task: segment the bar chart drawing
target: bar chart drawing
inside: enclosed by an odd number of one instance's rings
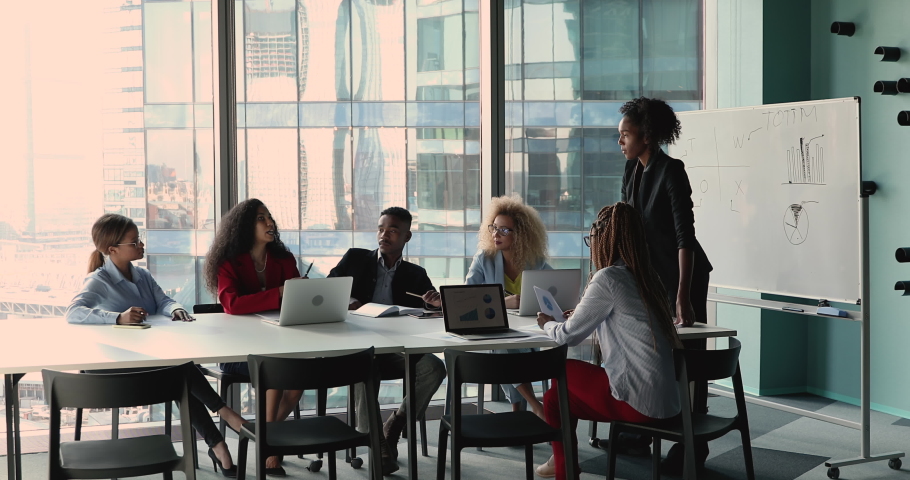
[[[786,151],[787,156],[788,184],[804,184],[825,185],[824,147],[817,139],[824,138],[824,134],[816,137],[810,138],[800,137],[799,142],[799,146],[794,146]]]

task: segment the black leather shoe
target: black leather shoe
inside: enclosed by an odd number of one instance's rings
[[[666,458],[661,461],[661,471],[667,475],[680,476],[683,474],[685,459],[685,452],[683,444],[675,443],[670,449]],[[696,470],[704,469],[709,450],[706,443],[696,446]]]
[[[212,459],[216,473],[217,473],[220,467],[221,472],[224,477],[232,478],[236,478],[237,474],[237,466],[235,465],[227,469],[224,468],[221,461],[217,457],[214,452],[210,447],[208,450],[208,456]]]

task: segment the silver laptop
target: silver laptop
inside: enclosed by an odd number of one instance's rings
[[[353,277],[334,277],[332,278],[306,279],[293,279],[285,281],[280,312],[265,312],[259,315],[263,322],[285,326],[340,322],[345,320],[347,316]]]
[[[550,292],[558,304],[565,309],[572,309],[578,304],[580,296],[581,280],[581,269],[561,269],[559,270],[525,270],[522,275],[521,300],[517,314],[521,316],[536,316],[539,307],[534,289],[535,286]]]
[[[476,285],[444,286],[440,287],[442,300],[443,314],[446,332],[467,340],[477,340],[526,337],[528,333],[515,330],[509,328],[502,287],[499,283]]]

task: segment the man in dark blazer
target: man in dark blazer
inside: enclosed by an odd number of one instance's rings
[[[441,303],[440,295],[435,289],[424,268],[403,260],[403,251],[406,244],[411,238],[411,215],[405,208],[391,207],[381,212],[377,231],[378,249],[372,251],[358,248],[349,249],[336,267],[331,270],[329,277],[352,276],[353,280],[349,310],[355,310],[368,303],[375,303],[413,307],[439,307]],[[416,395],[417,418],[423,415],[433,395],[438,389],[446,375],[444,363],[434,355],[424,355],[417,361],[415,391],[407,393]],[[388,475],[397,470],[398,444],[406,419],[406,402],[403,402],[383,425],[383,474]],[[377,389],[373,394],[378,396],[380,378],[403,378],[405,373],[404,355],[399,354],[377,354],[374,361],[374,383]],[[355,389],[357,425],[359,430],[366,431],[368,414],[362,384]],[[421,298],[407,293],[419,294]]]

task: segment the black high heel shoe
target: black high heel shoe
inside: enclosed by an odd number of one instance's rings
[[[220,468],[223,476],[230,478],[237,478],[237,466],[233,465],[232,467],[225,469],[220,461],[215,454],[213,450],[210,447],[208,450],[208,455],[212,460],[217,474],[219,468]]]

